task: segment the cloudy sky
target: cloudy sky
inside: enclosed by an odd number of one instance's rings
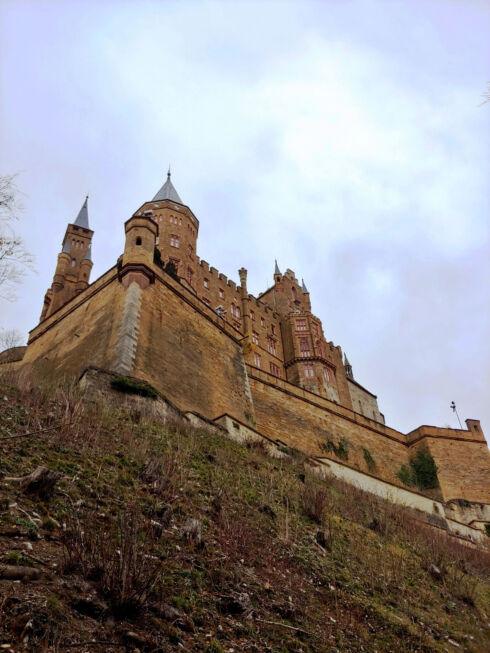
[[[94,239],[93,280],[113,264],[123,248],[123,222],[159,189],[170,162],[177,191],[200,219],[199,255],[236,280],[239,266],[248,267],[250,290],[256,294],[271,284],[274,258],[304,278],[327,337],[347,351],[357,379],[377,394],[388,423],[406,432],[420,424],[458,425],[448,406],[454,398],[463,418],[474,417],[490,432],[489,192],[490,188],[490,103],[480,107],[490,74],[490,3],[486,0],[326,0],[322,2],[193,2],[0,0],[0,174],[17,173],[24,208],[18,228],[36,259],[36,272],[27,276],[14,303],[0,302],[0,327],[17,328],[25,335],[37,322],[45,289],[50,283],[66,224],[74,219],[87,192]]]

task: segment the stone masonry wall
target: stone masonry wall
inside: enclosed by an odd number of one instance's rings
[[[147,381],[184,411],[196,411],[208,418],[212,419],[227,412],[247,423],[252,419],[253,410],[239,334],[235,338],[217,325],[222,322],[215,313],[167,275],[163,276],[143,291],[140,311],[139,334],[132,374]]]
[[[250,381],[255,410],[257,430],[272,439],[280,439],[286,444],[301,450],[312,456],[329,458],[343,462],[354,468],[370,473],[397,485],[401,485],[396,474],[402,464],[408,464],[408,448],[403,442],[403,435],[399,433],[399,439],[388,437],[369,428],[370,419],[362,423],[351,418],[345,410],[345,416],[334,410],[336,406],[332,403],[332,413],[327,408],[327,401],[323,404],[312,395],[309,401],[284,392],[253,377],[253,370]],[[341,459],[327,449],[329,440],[337,447],[343,440],[347,448],[347,459]],[[374,467],[367,465],[365,449],[374,463]]]
[[[117,322],[125,296],[125,289],[118,283],[114,268],[70,302],[31,331],[28,346],[22,362],[23,369],[31,371],[35,378],[39,375],[44,381],[64,377],[77,377],[87,366],[110,367],[111,354],[114,350]]]

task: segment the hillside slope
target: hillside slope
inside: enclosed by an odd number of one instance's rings
[[[268,457],[260,446],[242,447],[223,437],[181,424],[160,424],[122,406],[88,402],[70,388],[58,389],[48,396],[0,386],[0,643],[3,651],[115,651],[296,652],[425,652],[460,651],[481,652],[490,650],[490,554],[463,545],[421,524],[410,514],[341,483],[317,481],[298,454],[282,461]],[[41,465],[59,474],[52,489],[21,480]]]

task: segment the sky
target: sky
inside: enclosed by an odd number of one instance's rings
[[[236,281],[239,266],[249,269],[249,290],[256,295],[271,285],[275,257],[282,271],[291,267],[309,288],[314,312],[323,320],[325,335],[347,353],[358,381],[377,395],[388,424],[405,432],[424,424],[459,426],[448,405],[455,400],[461,419],[476,417],[490,434],[490,220],[490,103],[481,105],[490,77],[490,1],[370,0],[192,2],[0,0],[0,175],[16,173],[23,209],[16,227],[36,259],[36,269],[25,276],[14,303],[0,300],[0,329],[19,329],[25,338],[38,321],[45,289],[50,285],[67,222],[73,222],[87,193],[93,238],[93,280],[114,264],[124,245],[124,221],[162,186],[169,163],[176,191],[201,221],[197,254]]]

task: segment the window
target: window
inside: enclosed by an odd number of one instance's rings
[[[265,325],[265,320],[262,316],[260,322],[261,322],[261,326],[264,327]]]
[[[219,296],[222,300],[224,297],[224,291],[221,287],[219,290]]]
[[[141,246],[142,242],[141,236],[140,238],[139,235],[136,239],[135,243],[137,246]]]
[[[258,334],[254,331],[252,335],[252,340],[254,344],[258,345],[259,343],[259,338]]]
[[[236,304],[232,304],[231,307],[231,314],[234,318],[239,319],[241,315],[240,308]]]
[[[314,378],[314,369],[313,365],[309,364],[305,364],[307,365],[304,365],[304,374],[305,378]]]
[[[256,353],[254,355],[254,363],[256,367],[260,368],[261,366],[261,358],[260,354]]]
[[[296,329],[300,331],[306,331],[307,329],[307,320],[305,319],[297,319],[296,322]]]
[[[270,373],[276,376],[280,376],[280,372],[279,367],[275,364],[271,362],[270,365]]]
[[[179,248],[180,246],[180,239],[178,235],[170,235],[170,244],[172,247]]]
[[[302,357],[306,357],[311,355],[310,347],[309,338],[305,337],[301,337],[300,339],[299,337],[299,344],[300,354]]]
[[[178,224],[178,222],[177,217],[176,217],[172,215],[170,217],[170,223],[173,224]]]
[[[324,379],[327,384],[334,385],[335,381],[335,376],[334,372],[330,367],[326,367],[323,371]]]
[[[251,321],[255,321],[255,313],[252,309],[250,312],[250,315]]]
[[[275,341],[271,338],[268,338],[268,352],[274,355],[276,354],[276,345]]]
[[[275,335],[275,325],[271,325],[271,334],[274,335]]]
[[[209,288],[209,279],[205,278],[204,278],[203,282],[204,288]]]
[[[187,280],[190,285],[192,285],[193,277],[193,270],[190,268],[188,268],[187,271]]]
[[[76,259],[72,258],[71,261],[71,267],[75,267],[76,265]]]

